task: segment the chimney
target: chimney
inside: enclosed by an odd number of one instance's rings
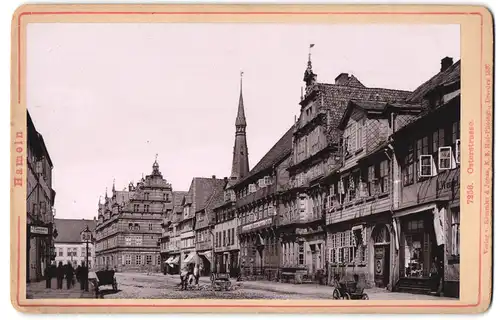
[[[335,79],[335,84],[338,85],[344,85],[349,79],[349,75],[346,73],[340,73]]]
[[[216,176],[214,175],[212,175],[212,179],[216,179]]]
[[[453,58],[449,57],[446,57],[441,60],[441,68],[440,72],[442,72],[446,70],[453,65]]]

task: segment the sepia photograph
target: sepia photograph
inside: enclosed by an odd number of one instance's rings
[[[29,23],[26,32],[27,164],[25,276],[27,299],[195,299],[364,300],[458,300],[460,296],[460,167],[461,59],[460,24],[369,24],[159,23]]]

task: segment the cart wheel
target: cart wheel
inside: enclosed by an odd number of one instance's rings
[[[350,300],[351,300],[351,297],[349,293],[345,293],[345,299]]]
[[[336,287],[333,291],[333,298],[334,300],[338,300],[341,299],[341,295],[339,290]]]
[[[362,300],[369,300],[369,298],[367,294],[365,292],[362,296]]]

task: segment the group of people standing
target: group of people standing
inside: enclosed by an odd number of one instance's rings
[[[195,281],[195,285],[198,285],[200,276],[201,268],[199,264],[187,264],[182,267],[180,274],[181,282],[181,290],[187,290],[188,283],[191,284]]]
[[[82,262],[81,266],[78,266],[75,270],[70,262],[65,265],[60,261],[57,267],[53,266],[49,266],[46,270],[46,287],[50,289],[53,276],[57,279],[57,289],[62,289],[64,279],[66,279],[66,284],[67,290],[75,286],[75,275],[77,280],[80,284],[80,289],[85,291],[88,287],[88,267]]]

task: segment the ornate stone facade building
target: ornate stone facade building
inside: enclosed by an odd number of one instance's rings
[[[152,173],[143,178],[134,186],[131,181],[127,191],[117,191],[113,183],[112,194],[109,198],[106,191],[104,202],[99,201],[97,226],[95,231],[96,235],[96,265],[97,269],[106,268],[115,268],[120,271],[135,271],[146,272],[160,269],[161,264],[160,249],[160,239],[162,232],[162,226],[163,218],[172,214],[174,207],[174,201],[172,187],[163,177],[159,169],[159,163],[155,161],[152,168]]]

